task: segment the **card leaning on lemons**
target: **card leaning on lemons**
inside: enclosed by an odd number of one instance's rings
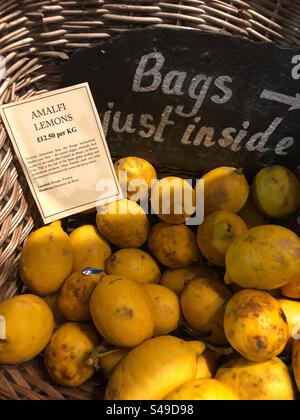
[[[18,102],[2,106],[1,111],[2,117],[11,139],[17,156],[20,162],[34,198],[45,223],[49,223],[55,220],[83,211],[95,208],[95,203],[101,204],[122,198],[122,193],[113,166],[99,118],[88,84],[84,83],[64,89],[53,91]],[[104,191],[98,183],[104,180],[110,185]]]

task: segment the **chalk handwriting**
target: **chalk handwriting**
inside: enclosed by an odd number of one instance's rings
[[[300,55],[297,55],[292,58],[292,64],[296,64],[295,65],[292,70],[292,78],[295,80],[299,80],[300,78]]]
[[[215,147],[227,148],[236,153],[243,148],[250,152],[266,153],[273,149],[275,154],[281,156],[287,155],[289,149],[293,146],[295,141],[293,137],[285,137],[279,140],[276,145],[271,146],[270,140],[277,129],[282,123],[284,118],[276,117],[265,126],[261,131],[256,133],[251,130],[251,121],[244,120],[240,127],[226,127],[218,130],[207,122],[202,121],[201,109],[206,100],[220,106],[232,101],[234,94],[234,80],[228,75],[209,75],[202,73],[191,76],[186,72],[175,69],[170,71],[166,70],[166,59],[162,53],[156,51],[142,56],[135,70],[132,85],[132,92],[145,94],[160,90],[164,95],[182,98],[182,104],[172,105],[166,105],[160,117],[155,116],[150,113],[137,115],[133,113],[126,114],[117,109],[117,105],[113,102],[109,102],[103,117],[103,126],[105,134],[111,129],[114,133],[129,133],[144,139],[150,139],[159,143],[165,142],[168,137],[168,130],[175,125],[179,118],[187,119],[187,123],[178,141],[185,146],[210,148]],[[289,106],[290,111],[300,109],[300,95],[291,96],[265,89],[261,94],[260,99],[281,103]],[[296,80],[300,79],[300,54],[292,58],[292,77]],[[183,96],[187,96],[194,101],[190,107],[184,104]]]

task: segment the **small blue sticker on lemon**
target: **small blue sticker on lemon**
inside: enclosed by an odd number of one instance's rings
[[[95,275],[99,274],[103,272],[103,270],[89,267],[85,268],[82,272],[82,274],[89,276],[90,275]]]

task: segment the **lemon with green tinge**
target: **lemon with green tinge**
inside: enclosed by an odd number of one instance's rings
[[[268,216],[272,218],[283,218],[296,212],[300,205],[300,184],[297,178],[288,168],[278,165],[265,167],[257,173],[253,183],[253,197],[258,207]]]

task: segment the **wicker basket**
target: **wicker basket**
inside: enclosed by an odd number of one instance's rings
[[[133,28],[151,25],[162,26],[191,27],[226,34],[240,35],[261,42],[275,42],[284,46],[300,46],[300,0],[234,0],[230,1],[214,0],[139,0],[124,1],[86,0],[0,0],[0,55],[4,56],[7,69],[6,79],[0,81],[0,104],[6,103],[34,95],[44,90],[54,89],[58,86],[60,63],[68,58],[75,49],[95,45],[114,34]],[[40,223],[36,208],[16,159],[5,129],[0,121],[0,301],[12,296],[21,291],[17,271],[19,253],[23,242],[32,229]],[[33,362],[16,367],[4,366],[0,367],[0,399],[25,399],[34,400],[75,398],[80,399],[101,399],[103,387],[100,382],[91,382],[79,389],[67,389],[53,385],[46,373],[40,360],[38,359]]]

